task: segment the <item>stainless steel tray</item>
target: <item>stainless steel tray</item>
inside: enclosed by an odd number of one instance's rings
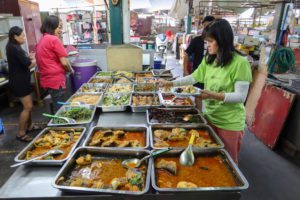
[[[132,96],[131,93],[106,93],[102,99],[100,103],[100,107],[101,107],[103,112],[113,112],[126,111],[127,108],[130,104]],[[105,106],[104,107],[103,102],[106,96],[108,96],[109,95],[117,96],[120,95],[130,95],[129,99],[128,104],[121,105],[117,106]]]
[[[90,89],[94,88],[96,89],[96,93],[99,92],[105,92],[107,85],[106,83],[84,83],[78,90],[77,92],[84,92],[83,89],[83,87],[86,87]]]
[[[96,72],[94,76],[94,77],[98,78],[102,78],[103,77],[108,78],[112,77],[113,73],[113,71],[98,71],[100,72]],[[111,74],[108,74],[109,73]],[[104,74],[106,75],[103,75]]]
[[[36,140],[47,134],[49,130],[67,130],[74,129],[79,132],[81,132],[81,134],[77,141],[74,144],[69,153],[67,157],[61,160],[35,160],[27,164],[30,165],[62,165],[65,161],[69,159],[72,153],[78,145],[84,134],[86,130],[86,128],[84,127],[48,127],[44,129],[24,148],[15,158],[15,162],[23,162],[25,161],[26,153],[34,148],[35,146],[34,144]]]
[[[56,114],[58,117],[60,113],[71,109],[75,107],[84,107],[90,109],[92,112],[91,116],[88,120],[75,123],[67,123],[57,124],[53,122],[53,119],[50,120],[48,124],[48,126],[61,126],[74,125],[78,125],[87,124],[91,123],[94,117],[96,109],[96,106],[92,105],[84,105],[80,106],[62,106],[56,113]]]
[[[99,99],[94,103],[96,104],[87,104],[85,105],[90,105],[99,106],[99,104],[101,100],[103,97],[103,93],[99,92],[98,93],[94,92],[78,92],[74,94],[67,100],[67,102],[71,102],[72,99],[78,96],[84,95],[99,96]]]
[[[131,105],[130,103],[132,111],[133,112],[146,112],[147,110],[147,109],[156,107],[160,107],[161,105],[160,99],[157,93],[134,93],[132,94]],[[157,95],[158,99],[158,103],[160,104],[157,105],[150,105],[138,106],[134,106],[132,105],[133,97],[134,96],[136,95],[147,96],[152,96]]]
[[[143,83],[141,84],[146,83],[153,83],[151,82],[147,82],[150,80],[154,81],[154,82],[158,79],[154,77],[139,77],[137,78],[136,79],[136,83],[138,84]],[[141,81],[142,80],[144,81]]]
[[[134,86],[134,92],[139,93],[152,93],[156,92],[156,88],[155,90],[156,85],[153,83],[139,83],[135,85]],[[137,87],[140,86],[141,84],[142,86],[145,85],[150,85],[154,87],[154,89],[149,91],[137,91]]]
[[[182,128],[189,129],[204,130],[208,131],[209,134],[214,142],[220,146],[214,147],[193,147],[193,149],[204,151],[224,148],[224,144],[220,138],[219,138],[215,132],[210,126],[205,124],[197,125],[191,125],[173,124],[170,124],[166,125],[151,125],[150,128],[150,140],[151,148],[156,149],[162,149],[167,147],[155,147],[154,144],[154,130],[157,129],[163,129]],[[187,147],[172,147],[171,145],[172,148],[177,149],[183,149]]]
[[[127,125],[129,126],[103,126],[99,127],[97,126],[92,128],[86,138],[83,144],[83,146],[88,147],[100,148],[125,149],[144,149],[149,148],[150,144],[149,143],[149,131],[147,127],[145,126],[131,126]],[[108,130],[106,129],[115,130],[133,131],[137,131],[144,132],[145,134],[145,144],[147,144],[143,147],[139,147],[135,148],[131,147],[122,148],[118,147],[99,147],[89,146],[89,144],[95,132],[99,130]]]
[[[156,183],[155,164],[155,158],[153,159],[151,158],[152,161],[151,178],[152,187],[159,192],[163,192],[161,193],[168,192],[211,192],[240,191],[245,190],[249,187],[249,183],[248,182],[242,173],[229,155],[226,150],[220,149],[216,150],[212,150],[207,152],[196,151],[193,151],[195,156],[195,157],[202,156],[209,156],[220,155],[223,159],[224,160],[227,167],[227,168],[235,179],[236,182],[238,186],[234,187],[203,187],[191,188],[185,189],[187,188],[162,188],[158,187]],[[167,152],[156,157],[179,157],[182,151],[178,150],[172,150],[174,151]]]
[[[153,69],[152,72],[153,76],[158,77],[173,77],[173,75],[170,71],[170,73],[165,73],[161,74],[162,71],[167,71],[163,69],[155,69],[157,70]]]
[[[106,88],[106,93],[128,93],[133,92],[133,84],[129,84],[125,83],[127,84],[123,83],[125,84],[112,84],[108,85],[107,90]],[[131,90],[129,91],[122,91],[110,92],[109,89],[113,86],[131,86]]]
[[[175,95],[172,93],[158,93],[159,95],[160,100],[163,106],[170,108],[191,108],[195,107],[195,104],[193,100],[191,100],[192,104],[193,105],[174,105],[167,102],[169,101],[165,101],[163,98],[164,95]],[[178,97],[181,98],[190,98],[188,97]]]
[[[100,189],[83,187],[79,187],[67,186],[59,185],[58,182],[59,178],[66,175],[70,173],[76,162],[76,158],[82,155],[90,154],[94,157],[103,158],[119,158],[123,159],[134,158],[141,158],[144,156],[149,155],[150,151],[139,149],[141,150],[125,149],[121,151],[117,149],[104,149],[88,147],[81,147],[76,149],[71,158],[65,163],[56,176],[53,182],[52,181],[52,186],[63,191],[71,192],[84,193],[108,193],[113,194],[140,195],[144,194],[149,190],[150,184],[150,176],[151,170],[150,166],[152,165],[152,160],[149,160],[147,166],[147,171],[144,190],[140,191],[136,191],[138,192],[132,191],[116,190],[108,189]]]
[[[157,123],[151,122],[150,115],[151,117],[151,112],[149,108],[146,112],[147,118],[147,122],[149,125],[166,124],[174,124],[172,123],[181,124],[197,125],[202,124],[207,124],[207,122],[205,118],[204,118],[202,114],[200,114],[199,110],[195,108],[157,108],[159,109],[167,112],[170,111],[178,113],[195,114],[199,115],[201,122],[199,123],[192,123],[188,122],[184,123],[185,122],[180,123],[172,122],[161,123]]]
[[[96,77],[98,78],[94,77],[91,77],[88,82],[89,83],[102,83],[111,84],[113,81],[114,80],[110,77]],[[108,80],[106,81],[100,81],[102,80]],[[94,82],[95,81],[97,82]]]

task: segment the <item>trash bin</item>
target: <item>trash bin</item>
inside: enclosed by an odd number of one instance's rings
[[[152,68],[157,69],[161,69],[161,67],[162,61],[160,60],[154,60],[154,67]]]
[[[71,63],[74,70],[74,74],[72,75],[73,89],[75,91],[79,89],[82,84],[87,82],[98,70],[97,61],[92,59],[76,59]]]

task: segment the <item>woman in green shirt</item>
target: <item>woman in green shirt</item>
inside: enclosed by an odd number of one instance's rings
[[[223,141],[227,150],[235,162],[237,163],[241,142],[244,134],[245,118],[245,111],[244,102],[247,96],[250,82],[252,81],[252,75],[249,62],[239,52],[235,50],[233,43],[233,32],[229,23],[223,19],[217,19],[212,22],[204,29],[203,34],[204,39],[207,43],[208,47],[206,56],[196,70],[190,75],[171,82],[160,81],[160,85],[165,86],[174,86],[191,85],[197,83],[204,83],[204,90],[200,91],[202,92],[201,97],[204,99],[205,107],[204,115],[216,132]]]

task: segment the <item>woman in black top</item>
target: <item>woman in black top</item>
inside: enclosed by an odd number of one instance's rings
[[[16,137],[19,140],[23,141],[28,142],[32,140],[32,138],[26,134],[26,129],[31,130],[34,128],[31,118],[31,114],[33,105],[31,94],[32,90],[30,83],[30,69],[35,66],[35,60],[33,55],[28,57],[25,52],[22,48],[21,45],[25,43],[25,35],[23,31],[20,27],[14,26],[9,31],[9,40],[6,47],[6,54],[9,67],[9,85],[11,90],[14,95],[19,98],[23,106],[23,109],[20,115],[19,124],[19,131]]]

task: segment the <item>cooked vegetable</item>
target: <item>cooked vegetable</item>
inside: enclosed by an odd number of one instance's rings
[[[130,94],[126,94],[120,95],[122,94],[119,94],[115,95],[109,95],[105,96],[104,100],[103,101],[103,105],[106,106],[114,106],[127,105],[129,104]]]
[[[81,122],[86,121],[90,119],[92,115],[92,110],[88,108],[84,107],[75,107],[65,111],[59,113],[58,116],[71,118],[75,120],[77,122]],[[66,121],[62,119],[53,119],[53,123],[58,124],[62,124],[66,123]]]

